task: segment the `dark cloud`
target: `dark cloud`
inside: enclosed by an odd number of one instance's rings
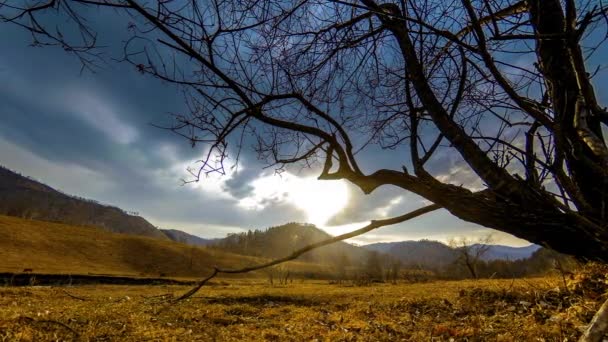
[[[249,168],[238,170],[232,174],[232,177],[226,181],[223,185],[223,189],[228,193],[237,199],[241,199],[252,195],[254,188],[251,184],[251,182],[260,176],[260,168]]]
[[[223,178],[202,179],[198,184],[181,185],[180,178],[190,179],[185,167],[195,166],[203,151],[199,147],[192,149],[184,139],[151,125],[170,123],[169,112],[181,112],[186,110],[182,93],[178,88],[139,74],[133,67],[119,63],[107,63],[96,73],[81,73],[78,61],[59,48],[29,48],[30,35],[15,26],[3,25],[0,31],[0,78],[0,163],[70,193],[94,199],[140,213],[161,227],[181,229],[207,237],[220,237],[231,231],[260,228],[296,221],[306,222],[306,214],[284,198],[279,190],[272,197],[260,198],[255,208],[245,208],[240,201],[254,195],[253,181],[272,174],[272,169],[265,170],[251,149],[244,149],[241,156],[242,166]],[[350,201],[346,208],[332,218],[327,225],[336,226],[402,214],[423,205],[421,198],[394,187],[382,187],[370,195],[365,195],[356,187],[349,185]],[[389,241],[401,238],[421,238],[475,231],[480,227],[453,219],[446,211],[374,232],[363,239],[367,241]],[[122,56],[121,41],[125,39],[128,16],[97,16],[103,19],[92,23],[100,33],[100,44],[114,47],[106,50],[108,59]],[[402,148],[385,152],[374,146],[357,155],[362,171],[369,173],[381,168],[401,169],[401,165],[409,165],[408,153]],[[434,174],[461,179],[465,171],[453,171],[462,164],[457,157],[447,154],[432,160],[430,166]],[[317,165],[311,169],[291,166],[287,168],[290,173],[299,177],[317,176],[321,168]],[[245,148],[253,144],[245,140]]]

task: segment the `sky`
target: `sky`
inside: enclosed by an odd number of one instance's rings
[[[244,150],[237,170],[230,170],[225,176],[211,175],[196,183],[183,184],[181,179],[190,179],[186,168],[196,166],[204,151],[201,147],[192,148],[186,140],[155,126],[170,123],[169,113],[183,110],[185,105],[180,89],[139,73],[127,64],[109,63],[95,73],[81,72],[78,61],[58,48],[37,48],[29,46],[31,39],[26,32],[14,26],[2,25],[0,35],[0,165],[29,176],[66,193],[92,199],[138,213],[159,228],[177,229],[206,238],[216,238],[250,229],[262,229],[290,222],[312,223],[334,235],[365,226],[369,220],[395,216],[428,204],[424,199],[394,187],[384,187],[367,196],[346,181],[316,181],[314,170],[294,169],[279,175],[259,162],[252,150]],[[495,243],[516,246],[528,245],[526,241],[455,218],[443,209],[407,222],[373,231],[349,241],[359,244],[408,240],[429,239],[445,241],[453,237],[467,236],[474,239],[492,232]],[[440,179],[455,182],[474,182],[471,173],[460,164],[457,157],[443,156],[438,171]],[[115,36],[124,22],[118,19],[104,23],[101,36]],[[382,153],[373,151],[361,156],[361,165],[382,165]],[[118,52],[110,49],[110,57]]]

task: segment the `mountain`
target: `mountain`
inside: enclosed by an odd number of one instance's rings
[[[163,276],[172,277],[200,277],[209,274],[213,267],[236,268],[264,262],[264,259],[233,254],[212,249],[190,246],[168,240],[109,232],[95,228],[32,220],[0,215],[0,273],[7,272],[19,273],[28,268],[34,273],[65,274],[92,274],[155,277]],[[294,275],[311,274],[315,276],[327,277],[328,272],[326,267],[307,263],[291,262],[289,267]],[[238,275],[242,277],[257,276],[253,275]]]
[[[179,230],[171,229],[160,229],[170,240],[194,246],[206,246],[211,245],[219,241],[221,239],[205,239]]]
[[[487,252],[482,256],[482,259],[487,261],[494,260],[518,260],[527,259],[531,257],[535,252],[541,248],[540,246],[534,244],[530,244],[532,245],[521,247],[515,247],[500,245],[491,245]],[[475,245],[471,246],[474,248],[478,248],[482,245]]]
[[[421,240],[419,241],[408,241],[384,243],[376,243],[363,246],[366,249],[385,253],[401,260],[405,265],[426,268],[439,268],[450,265],[458,258],[458,251],[438,241]],[[530,258],[540,247],[536,245],[532,245],[524,247],[514,247],[499,245],[491,245],[488,250],[481,258],[486,261],[497,260],[518,260]],[[478,248],[483,245],[472,245],[471,248]]]
[[[162,232],[143,218],[135,214],[130,214],[119,208],[99,203],[95,201],[65,194],[49,186],[30,178],[21,175],[0,166],[0,215],[6,215],[24,218],[56,222],[74,225],[93,226],[112,232],[152,237],[167,240],[167,236]]]
[[[426,268],[442,268],[452,263],[457,259],[458,255],[457,251],[442,243],[437,241],[423,240],[418,241],[408,241],[370,244],[362,247],[370,250],[385,253],[398,259],[407,267]]]
[[[270,258],[278,258],[286,256],[298,249],[316,242],[331,238],[331,235],[311,224],[290,223],[283,225],[269,228],[265,230],[257,230],[236,234],[230,234],[226,238],[219,240],[213,245],[217,248],[234,253],[246,255]],[[332,265],[339,263],[352,265],[364,263],[371,253],[366,249],[343,242],[338,242],[311,251],[301,256],[299,260]]]

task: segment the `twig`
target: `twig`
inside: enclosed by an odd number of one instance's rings
[[[62,292],[71,298],[82,301],[88,301],[88,299],[76,296],[71,294],[65,290],[61,290]]]
[[[27,316],[20,316],[19,319],[20,321],[33,325],[42,323],[43,324],[53,324],[58,325],[66,329],[72,333],[78,340],[80,336],[79,333],[72,328],[66,324],[55,320],[37,320]]]
[[[201,280],[197,285],[187,292],[173,301],[174,303],[188,298],[192,296],[210,280],[221,273],[232,274],[247,273],[253,271],[262,269],[296,259],[303,254],[320,247],[357,236],[378,228],[403,222],[433,211],[441,208],[441,206],[436,204],[432,204],[427,206],[420,208],[403,215],[387,219],[377,220],[373,220],[366,226],[356,230],[315,243],[309,245],[295,251],[291,254],[285,257],[273,260],[269,262],[253,266],[250,266],[238,269],[222,269],[214,267],[213,272],[207,277]]]

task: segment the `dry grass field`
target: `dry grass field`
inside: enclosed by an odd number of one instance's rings
[[[53,287],[46,286],[0,287],[0,341],[575,341],[603,300],[608,286],[607,268],[598,265],[589,267],[566,281],[558,277],[507,280],[439,281],[423,283],[377,284],[362,286],[330,284],[326,281],[302,281],[297,275],[329,271],[322,266],[293,261],[289,266],[293,281],[281,286],[269,286],[264,271],[248,275],[247,279],[217,278],[193,297],[174,305],[169,302],[189,289],[183,286],[114,286],[104,285]],[[164,273],[167,277],[188,278],[208,274],[211,266],[235,267],[258,263],[264,260],[154,239],[110,233],[91,228],[71,226],[0,216],[0,272],[20,272],[26,268],[45,273],[78,274],[96,273],[116,275],[155,276]]]
[[[215,283],[202,289],[196,296],[177,304],[168,305],[165,301],[182,293],[188,288],[172,286],[108,286],[0,288],[0,341],[336,341],[575,341],[599,304],[601,295],[592,296],[588,290],[584,297],[574,284],[567,293],[560,288],[561,280],[557,278],[536,278],[523,280],[444,281],[413,284],[382,284],[355,287],[317,282],[294,282],[284,286],[272,287],[262,282],[229,280]]]
[[[67,274],[95,274],[152,277],[166,276],[176,278],[190,278],[209,273],[213,266],[229,268],[257,264],[267,260],[263,259],[233,254],[211,249],[195,247],[166,240],[107,232],[97,228],[76,226],[33,220],[27,220],[14,217],[0,215],[0,272],[9,272],[18,273],[30,268],[34,273]],[[308,273],[323,274],[329,271],[320,265],[295,261],[288,265],[293,274],[304,274]],[[264,276],[262,271],[257,276]]]

